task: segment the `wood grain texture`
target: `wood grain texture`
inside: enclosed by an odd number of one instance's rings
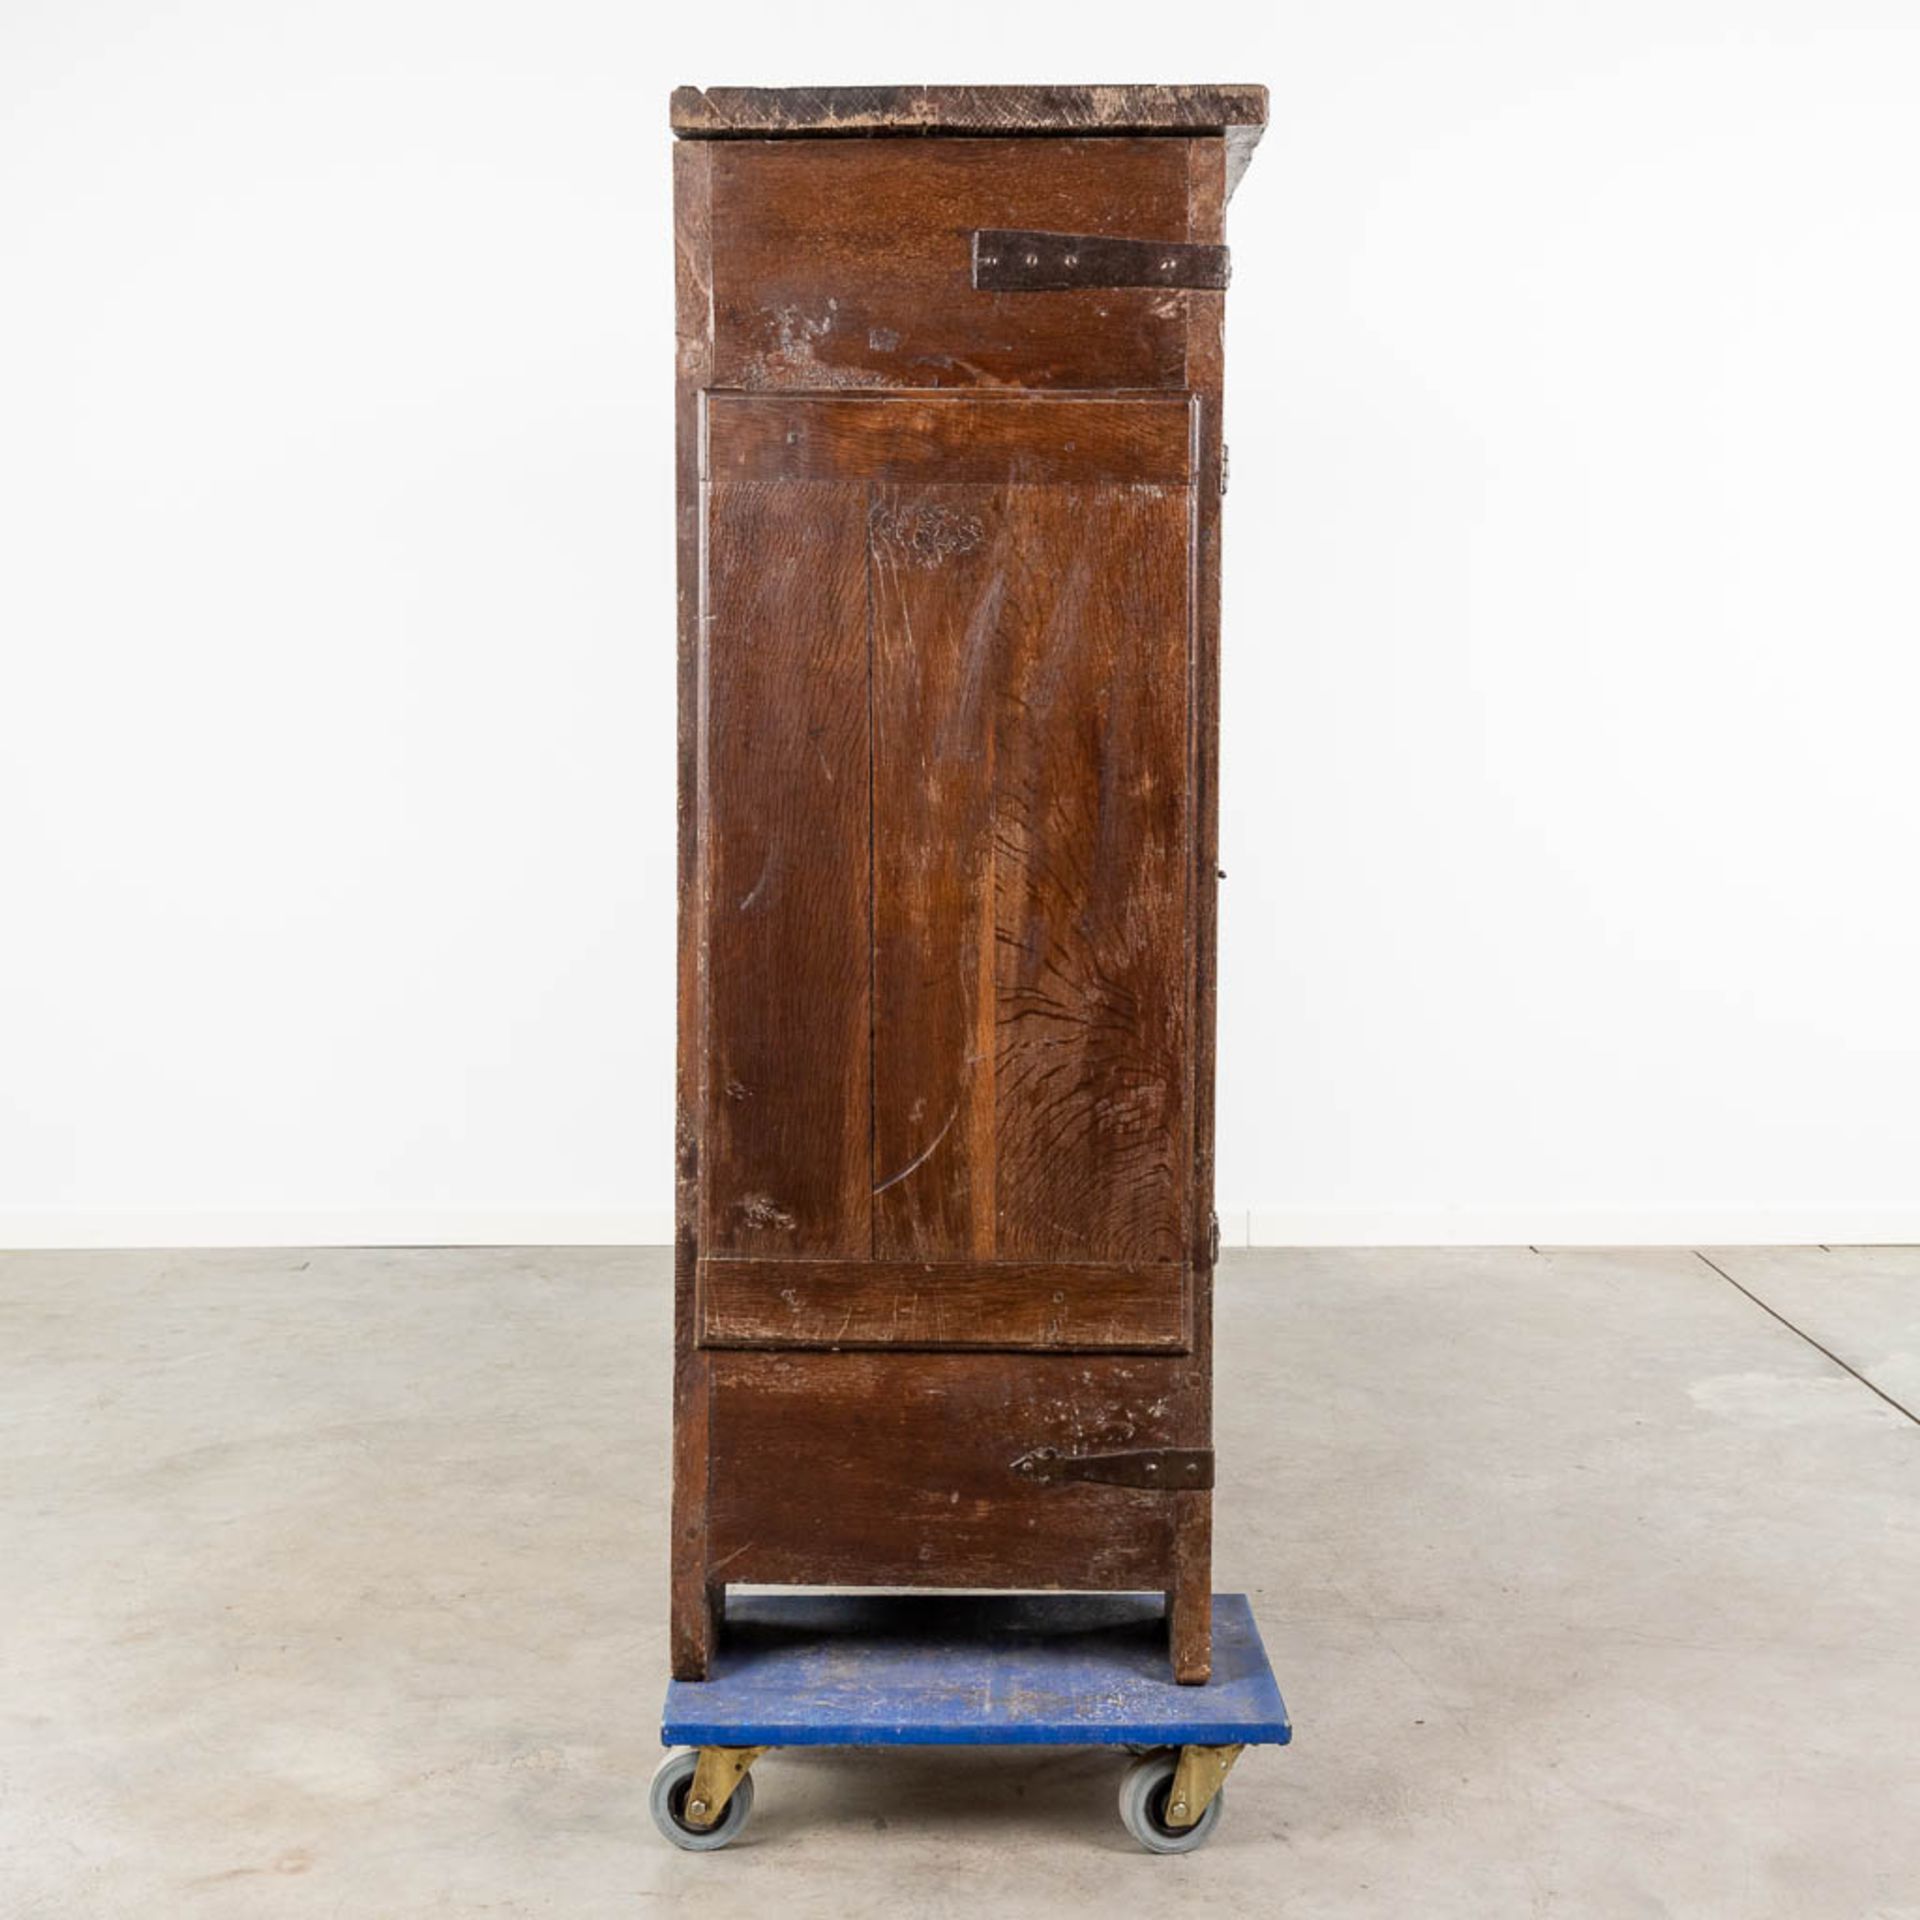
[[[1118,481],[1133,484],[1185,484],[1191,467],[1191,403],[1185,394],[1075,396],[965,393],[853,394],[715,392],[707,398],[706,473],[711,479],[925,481],[1045,485],[1072,482]]]
[[[1186,375],[1196,408],[1196,482],[1189,495],[1193,518],[1192,712],[1189,745],[1193,829],[1190,1071],[1193,1103],[1190,1230],[1193,1356],[1207,1387],[1205,1401],[1206,1445],[1212,1445],[1213,1271],[1217,1251],[1214,1215],[1221,559],[1221,534],[1227,455],[1222,434],[1225,298],[1197,296],[1187,307]],[[1213,1492],[1176,1495],[1174,1525],[1174,1580],[1169,1595],[1170,1654],[1177,1682],[1203,1684],[1211,1672]],[[1229,141],[1197,138],[1189,147],[1188,238],[1203,245],[1225,240],[1225,205],[1251,150]]]
[[[875,888],[875,1252],[1181,1264],[1187,1236],[1188,823],[1184,779],[1188,698],[1188,511],[1183,488],[978,488],[877,489],[873,513]]]
[[[1192,987],[1193,1185],[1191,1254],[1196,1268],[1210,1276],[1213,1259],[1218,883],[1221,537],[1226,454],[1222,433],[1225,301],[1218,296],[1194,299],[1187,310],[1187,374],[1195,395],[1196,483],[1189,497],[1193,516],[1192,729],[1188,747],[1194,835],[1192,851]],[[1224,231],[1226,155],[1219,141],[1195,141],[1191,150],[1189,230],[1199,240],[1219,239]]]
[[[1021,499],[1024,566],[1008,568],[994,748],[994,819],[996,1251],[1010,1257],[1182,1262],[1189,1255],[1190,1123],[1187,751],[1189,616],[1189,505],[1185,489],[1053,490]]]
[[[1201,1386],[1184,1361],[1147,1356],[716,1352],[713,1361],[715,1445],[728,1470],[716,1476],[711,1520],[714,1573],[730,1582],[1166,1590],[1173,1582],[1173,1499],[1162,1492],[1082,1483],[1036,1485],[1010,1471],[1018,1456],[1048,1445],[1070,1453],[1185,1444],[1205,1425]]]
[[[1015,387],[1033,389],[1178,389],[1184,381],[1184,294],[1152,289],[1002,295],[972,288],[971,233],[979,227],[1010,227],[1176,239],[1186,237],[1188,141],[1108,138],[1032,141],[986,139],[714,142],[714,385],[750,389]]]
[[[1211,1552],[1212,1491],[1181,1490],[1170,1495],[1172,1576],[1167,1592],[1170,1656],[1176,1682],[1183,1685],[1204,1684],[1211,1674],[1212,1607]]]
[[[994,1070],[997,1017],[991,892],[997,637],[1006,586],[999,567],[1007,543],[1006,495],[983,489],[879,487],[872,491],[869,530],[873,592],[873,746],[876,831],[874,881],[874,1251],[877,1256],[992,1256],[996,1249]]]
[[[866,1254],[870,1249],[870,773],[866,513],[862,491],[729,482],[708,488],[702,736],[706,946],[704,1249],[737,1254]]]
[[[1218,85],[887,86],[780,88],[684,86],[675,90],[670,100],[670,125],[680,137],[762,137],[913,132],[1035,134],[1144,132],[1173,134],[1262,128],[1268,118],[1268,94],[1264,86]]]
[[[1185,1271],[1177,1266],[1122,1266],[1085,1263],[941,1263],[903,1260],[839,1261],[716,1259],[702,1261],[699,1276],[701,1341],[708,1347],[789,1347],[1124,1351],[1180,1350],[1187,1342]]]
[[[1181,480],[1191,461],[1191,411],[1183,400],[896,400],[715,396],[709,410],[710,470],[739,472],[723,453],[810,437],[781,421],[851,411],[862,423],[806,470],[847,480],[832,488],[728,481],[713,486],[710,738],[715,762],[754,735],[724,772],[734,816],[715,810],[710,861],[715,976],[731,999],[713,1026],[736,1055],[709,1071],[714,1190],[729,1197],[708,1223],[715,1252],[853,1252],[868,1217],[873,1253],[1181,1264],[1188,1235],[1188,896],[1189,510],[1183,485],[855,488],[862,468],[890,471],[898,447],[926,437],[925,419],[993,418],[983,441],[995,470],[1029,471],[1028,448],[1157,445],[1178,425]],[[737,548],[788,623],[775,635],[758,609],[733,609],[721,579]],[[822,1015],[791,1038],[788,1059],[745,1067],[740,1019],[786,1035],[808,1005]],[[865,535],[866,663],[856,659],[851,549],[856,519]],[[854,1193],[851,1148],[860,1116],[871,1115],[870,1202]],[[871,998],[839,1014],[870,924]],[[859,886],[861,832],[870,835],[871,894]],[[804,554],[821,557],[802,593],[791,575]],[[833,1198],[790,1205],[785,1192]]]

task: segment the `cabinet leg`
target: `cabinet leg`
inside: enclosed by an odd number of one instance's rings
[[[707,1679],[718,1636],[724,1589],[704,1583],[675,1583],[670,1614],[671,1671],[674,1679],[695,1681]]]
[[[708,1675],[719,1623],[712,1585],[708,1579],[708,1536],[710,1389],[708,1356],[700,1349],[684,1346],[676,1359],[674,1385],[673,1470],[670,1532],[670,1664],[676,1680],[704,1680]],[[694,1310],[695,1251],[690,1235],[683,1231],[675,1243],[675,1287],[677,1324],[684,1334]]]
[[[1173,1581],[1167,1593],[1170,1656],[1174,1679],[1182,1685],[1206,1684],[1211,1675],[1211,1492],[1192,1491],[1174,1493]]]

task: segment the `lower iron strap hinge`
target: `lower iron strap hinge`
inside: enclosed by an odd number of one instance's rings
[[[1212,1489],[1214,1482],[1214,1455],[1212,1449],[1153,1448],[1071,1455],[1048,1446],[1025,1454],[1011,1462],[1011,1471],[1025,1479],[1044,1484],[1082,1482],[1171,1491]]]

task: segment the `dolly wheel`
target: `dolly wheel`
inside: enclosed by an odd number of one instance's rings
[[[709,1851],[727,1847],[746,1826],[753,1805],[754,1783],[750,1774],[740,1778],[714,1824],[704,1828],[688,1823],[685,1807],[699,1758],[698,1749],[682,1747],[669,1750],[654,1772],[650,1790],[650,1812],[659,1831],[675,1846],[692,1851]]]
[[[1138,1760],[1125,1772],[1118,1797],[1122,1820],[1131,1836],[1147,1851],[1167,1854],[1194,1851],[1208,1840],[1220,1821],[1224,1803],[1224,1792],[1215,1792],[1197,1821],[1183,1828],[1168,1823],[1167,1809],[1179,1757],[1178,1749],[1157,1749]]]

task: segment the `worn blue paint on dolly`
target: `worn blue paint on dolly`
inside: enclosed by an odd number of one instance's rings
[[[793,1746],[1286,1743],[1291,1725],[1245,1595],[1213,1595],[1213,1676],[1205,1686],[1177,1686],[1170,1675],[1163,1596],[1156,1594],[970,1596],[780,1594],[732,1597],[709,1679],[669,1686],[662,1736],[667,1745]]]

